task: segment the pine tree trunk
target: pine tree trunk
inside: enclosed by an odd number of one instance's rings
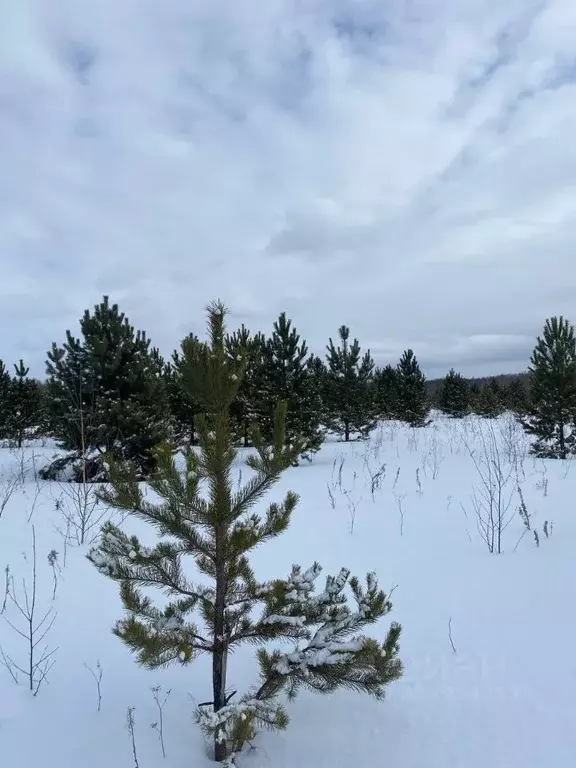
[[[566,458],[565,434],[564,429],[564,422],[560,419],[559,428],[560,454],[560,459],[565,460]]]
[[[216,585],[214,631],[213,674],[213,692],[214,712],[217,712],[226,705],[226,680],[227,642],[225,638],[225,623],[224,619],[226,586],[226,566],[224,557],[222,552],[218,552],[216,566]],[[214,755],[216,763],[224,761],[228,755],[228,749],[226,741],[222,742],[216,733],[214,748]],[[225,535],[222,531],[217,531],[217,548],[220,548]]]
[[[350,424],[348,420],[344,420],[345,436],[345,442],[348,442],[350,437]]]

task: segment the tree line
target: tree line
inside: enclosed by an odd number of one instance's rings
[[[79,337],[67,330],[62,344],[53,343],[47,355],[45,382],[32,380],[22,360],[11,374],[0,361],[0,437],[20,445],[25,436],[53,437],[67,453],[43,471],[48,479],[67,477],[95,480],[105,479],[104,455],[134,463],[142,476],[148,476],[153,465],[153,447],[168,439],[175,448],[198,444],[197,421],[204,408],[191,394],[190,381],[196,374],[202,341],[194,334],[187,335],[169,359],[164,359],[143,330],[136,330],[124,313],[106,297],[91,310],[86,310],[81,318]],[[366,436],[381,419],[396,419],[417,428],[428,424],[432,407],[458,419],[472,413],[491,419],[511,409],[540,441],[536,451],[566,454],[574,442],[568,429],[574,417],[561,416],[563,431],[558,426],[560,416],[555,412],[558,450],[550,450],[550,428],[539,437],[537,413],[547,388],[556,386],[549,376],[542,385],[538,372],[544,353],[540,352],[526,383],[525,375],[514,377],[503,387],[495,377],[480,386],[452,369],[432,393],[412,349],[406,350],[396,365],[377,366],[369,350],[364,350],[345,324],[339,328],[336,340],[330,337],[324,358],[312,353],[290,319],[281,312],[268,337],[262,332],[253,333],[244,326],[226,334],[222,344],[229,361],[245,356],[243,378],[230,409],[235,444],[250,446],[250,425],[257,423],[264,439],[271,443],[275,429],[275,408],[280,399],[288,404],[285,431],[286,443],[302,440],[301,458],[309,459],[320,447],[328,430],[345,441]],[[536,346],[562,344],[569,349],[574,329],[561,318],[547,321],[547,334]],[[574,372],[564,360],[564,375],[570,377]]]

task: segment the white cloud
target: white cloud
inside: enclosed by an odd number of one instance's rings
[[[468,0],[390,0],[246,0],[240,4],[219,0],[0,0],[0,356],[9,362],[22,356],[41,374],[46,349],[106,292],[168,353],[187,330],[203,331],[203,306],[218,295],[231,306],[233,322],[266,331],[284,308],[318,353],[343,322],[385,363],[411,345],[432,376],[452,365],[472,374],[524,368],[534,337],[548,314],[574,315],[576,208],[576,7],[571,0]]]

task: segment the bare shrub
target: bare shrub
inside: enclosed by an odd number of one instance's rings
[[[480,449],[469,448],[469,453],[478,474],[479,484],[474,490],[472,496],[472,504],[475,511],[478,531],[491,553],[501,553],[503,544],[502,536],[514,517],[510,511],[514,489],[515,465],[508,463],[501,448],[497,433],[492,422],[487,422],[479,432],[478,437],[480,444]]]
[[[162,691],[161,686],[156,686],[151,689],[158,712],[158,720],[154,723],[151,724],[152,729],[156,730],[160,741],[162,754],[163,758],[166,758],[166,755],[164,739],[164,716],[163,714],[164,708],[171,694],[171,689],[168,689],[162,696]]]
[[[412,452],[418,451],[419,445],[419,439],[421,430],[414,427],[412,427],[409,434],[408,441],[407,446],[408,444],[408,449]]]
[[[497,421],[499,434],[503,450],[507,463],[513,466],[517,484],[521,479],[525,481],[524,461],[526,453],[526,441],[524,429],[514,414],[507,412]]]
[[[85,480],[81,482],[59,483],[60,496],[55,501],[55,509],[62,512],[63,524],[55,527],[67,544],[74,546],[90,545],[94,543],[104,522],[108,519],[110,510],[98,497],[94,491],[94,486]]]
[[[84,665],[94,680],[96,685],[97,697],[97,711],[100,712],[101,708],[102,697],[101,684],[103,676],[103,669],[101,665],[100,661],[97,661],[95,670],[86,663]]]
[[[381,489],[381,486],[386,474],[386,462],[379,465],[375,465],[370,462],[369,456],[364,456],[364,466],[368,474],[370,483],[370,491],[373,503],[375,500],[375,495],[377,491]]]
[[[536,482],[535,487],[538,490],[542,491],[544,497],[548,496],[548,483],[547,468],[546,464],[543,459],[540,459],[539,462],[541,469],[536,469],[536,461],[534,465],[534,469],[540,476],[540,480]]]
[[[394,494],[394,496],[399,513],[400,517],[400,535],[403,536],[404,522],[404,517],[405,511],[403,503],[405,498],[406,498],[406,494],[400,495]]]
[[[350,518],[350,525],[349,529],[351,535],[354,531],[357,507],[362,500],[362,496],[358,497],[353,495],[353,489],[349,490],[344,490],[343,493],[347,500],[347,504]]]
[[[32,526],[32,581],[31,585],[23,578],[21,593],[16,590],[13,577],[7,574],[7,599],[21,619],[20,627],[5,614],[2,617],[9,626],[24,642],[26,649],[26,661],[17,661],[0,647],[1,662],[9,672],[15,682],[19,682],[18,673],[24,675],[31,693],[36,696],[47,677],[55,662],[54,656],[57,650],[46,645],[39,649],[53,626],[57,616],[52,604],[45,612],[38,613],[38,584],[36,538],[34,526]]]
[[[426,477],[429,471],[433,480],[437,479],[441,465],[445,458],[445,453],[444,446],[439,435],[439,427],[435,424],[428,432],[424,456],[422,463],[422,468]]]
[[[0,520],[2,517],[5,509],[14,493],[22,484],[20,473],[12,473],[7,478],[0,480]]]

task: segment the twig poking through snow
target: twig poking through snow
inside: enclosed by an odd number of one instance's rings
[[[401,496],[395,496],[396,503],[398,507],[400,515],[400,535],[403,536],[404,520],[404,512],[403,501],[407,495],[405,494]]]
[[[58,576],[62,573],[58,563],[58,555],[57,551],[53,549],[49,553],[47,557],[48,562],[52,569],[53,575],[53,589],[52,600],[55,600],[58,584]]]
[[[163,758],[166,758],[163,727],[163,711],[165,704],[166,704],[171,693],[171,688],[166,692],[162,701],[160,698],[161,686],[157,686],[152,688],[153,697],[159,713],[159,720],[151,725],[152,728],[158,731]]]
[[[134,764],[134,768],[139,768],[139,764],[138,759],[135,738],[135,722],[134,715],[135,707],[128,707],[127,713],[126,726],[129,732],[131,741]]]
[[[6,607],[10,589],[11,579],[10,570],[10,566],[6,565],[4,570],[5,574],[5,587],[3,600],[2,607],[0,611],[0,615],[4,614]]]
[[[458,652],[454,644],[452,634],[452,617],[450,617],[448,623],[448,633],[451,646],[453,653],[457,654]]]
[[[101,710],[101,703],[102,699],[101,690],[101,683],[103,675],[103,669],[99,661],[97,661],[96,666],[96,670],[93,670],[86,662],[84,665],[94,679],[96,684],[97,690],[97,711],[100,712]]]
[[[19,474],[13,474],[5,481],[0,481],[0,518],[1,518],[7,505],[16,489],[21,485],[21,480]]]

